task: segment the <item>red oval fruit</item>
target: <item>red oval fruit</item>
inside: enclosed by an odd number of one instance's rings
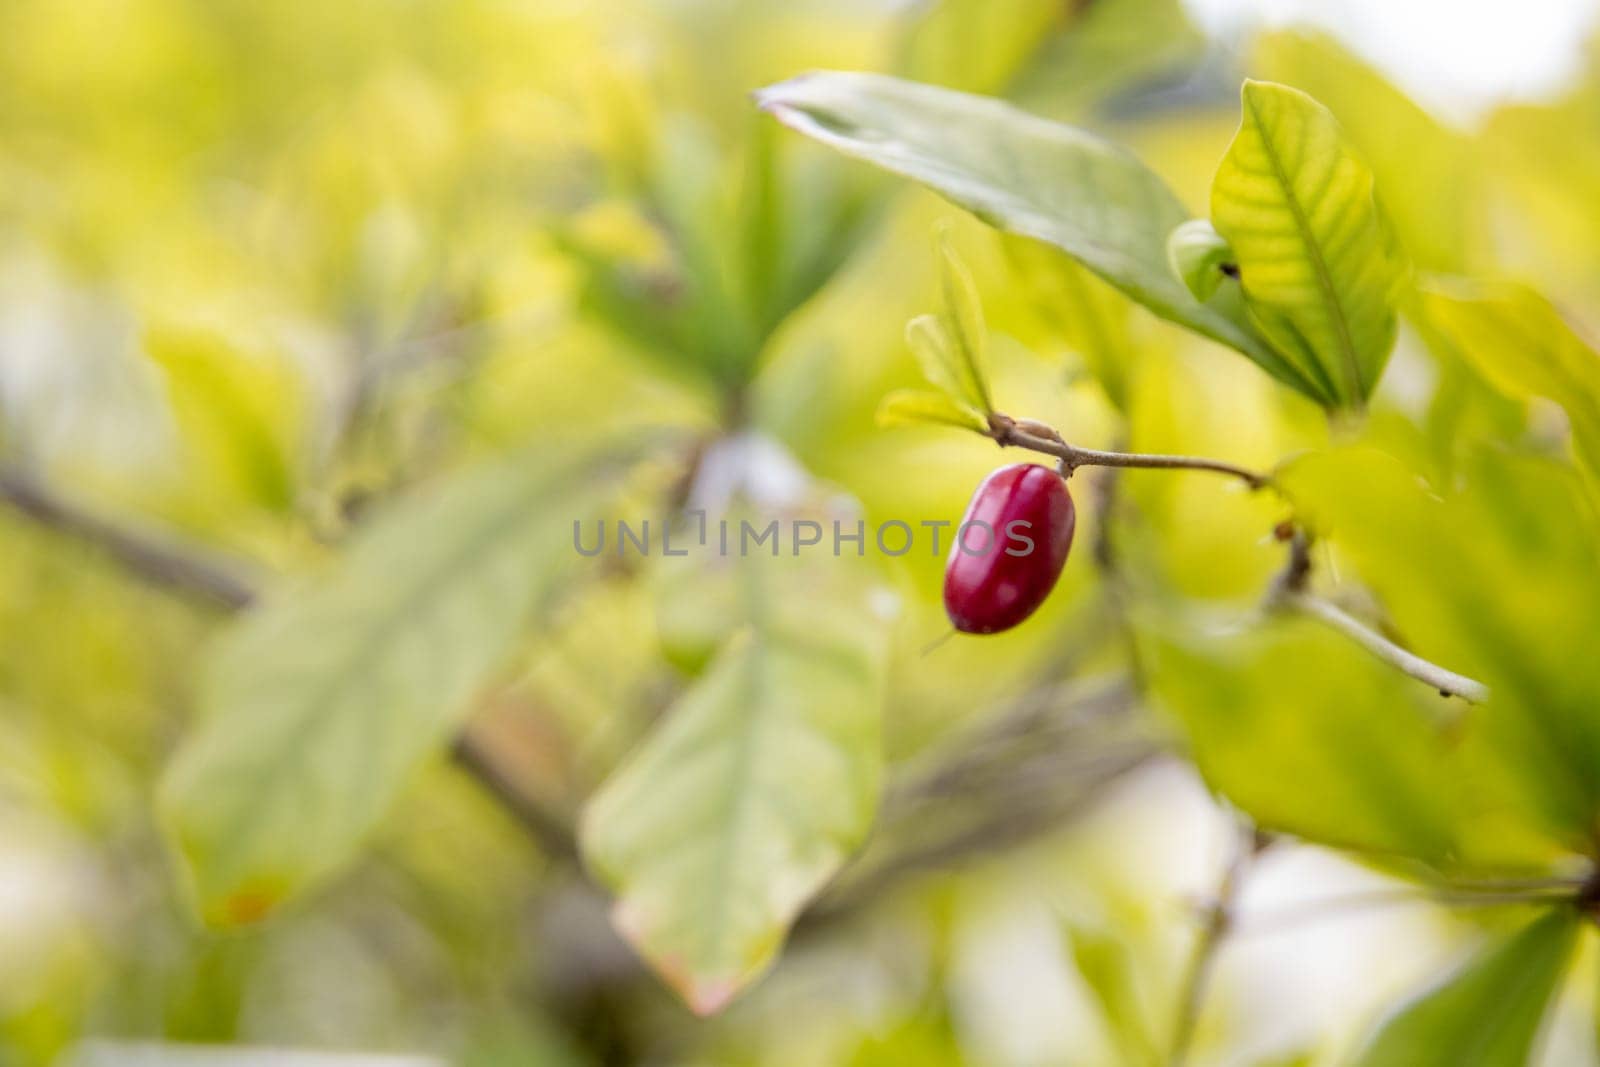
[[[1075,527],[1075,507],[1062,478],[1052,469],[1036,464],[1018,464],[996,470],[981,483],[974,494],[952,544],[945,575],[944,598],[948,616],[957,630],[974,634],[990,634],[1006,630],[1025,620],[1041,605],[1055,585],[1069,553]]]

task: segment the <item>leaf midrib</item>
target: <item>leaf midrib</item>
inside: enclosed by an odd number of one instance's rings
[[[753,801],[748,794],[754,775],[752,763],[758,750],[757,735],[765,731],[768,709],[761,697],[766,655],[765,642],[770,639],[770,619],[759,569],[745,564],[741,569],[748,577],[743,598],[746,617],[751,630],[736,690],[748,699],[753,711],[744,717],[745,723],[734,743],[735,764],[729,785],[729,799],[725,809],[728,823],[708,881],[716,890],[708,896],[716,901],[719,921],[706,925],[700,948],[706,952],[705,962],[720,961],[726,945],[728,909],[722,903],[731,898],[730,883],[741,841],[746,833],[750,805]]]
[[[1283,190],[1286,203],[1308,253],[1317,282],[1331,311],[1330,317],[1335,327],[1342,355],[1354,389],[1353,398],[1358,405],[1362,403],[1364,389],[1353,338],[1327,264],[1273,141],[1257,103],[1248,92],[1243,97],[1259,132],[1264,154],[1273,172],[1273,176]]]

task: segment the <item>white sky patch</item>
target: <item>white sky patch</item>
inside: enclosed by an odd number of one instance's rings
[[[1258,26],[1310,26],[1329,32],[1377,67],[1426,107],[1448,119],[1468,124],[1501,101],[1546,98],[1558,92],[1580,71],[1586,44],[1600,19],[1600,0],[1520,0],[1512,5],[1500,0],[1183,0],[1195,21],[1213,36],[1230,38]]]

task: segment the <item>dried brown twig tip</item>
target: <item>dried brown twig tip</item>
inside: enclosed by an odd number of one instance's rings
[[[1060,443],[1064,440],[1056,429],[1044,423],[1029,418],[1019,418],[1014,421],[1015,429],[1024,433],[1047,440]]]

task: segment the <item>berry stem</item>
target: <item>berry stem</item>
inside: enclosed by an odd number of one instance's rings
[[[1200,457],[1177,455],[1116,452],[1082,448],[1068,443],[1056,436],[1045,436],[1031,428],[1024,428],[1018,421],[999,413],[991,413],[989,417],[990,428],[987,435],[1003,447],[1018,447],[1056,457],[1061,460],[1064,474],[1068,476],[1078,467],[1093,466],[1125,468],[1206,470],[1237,478],[1253,490],[1273,484],[1269,475],[1223,461]]]

